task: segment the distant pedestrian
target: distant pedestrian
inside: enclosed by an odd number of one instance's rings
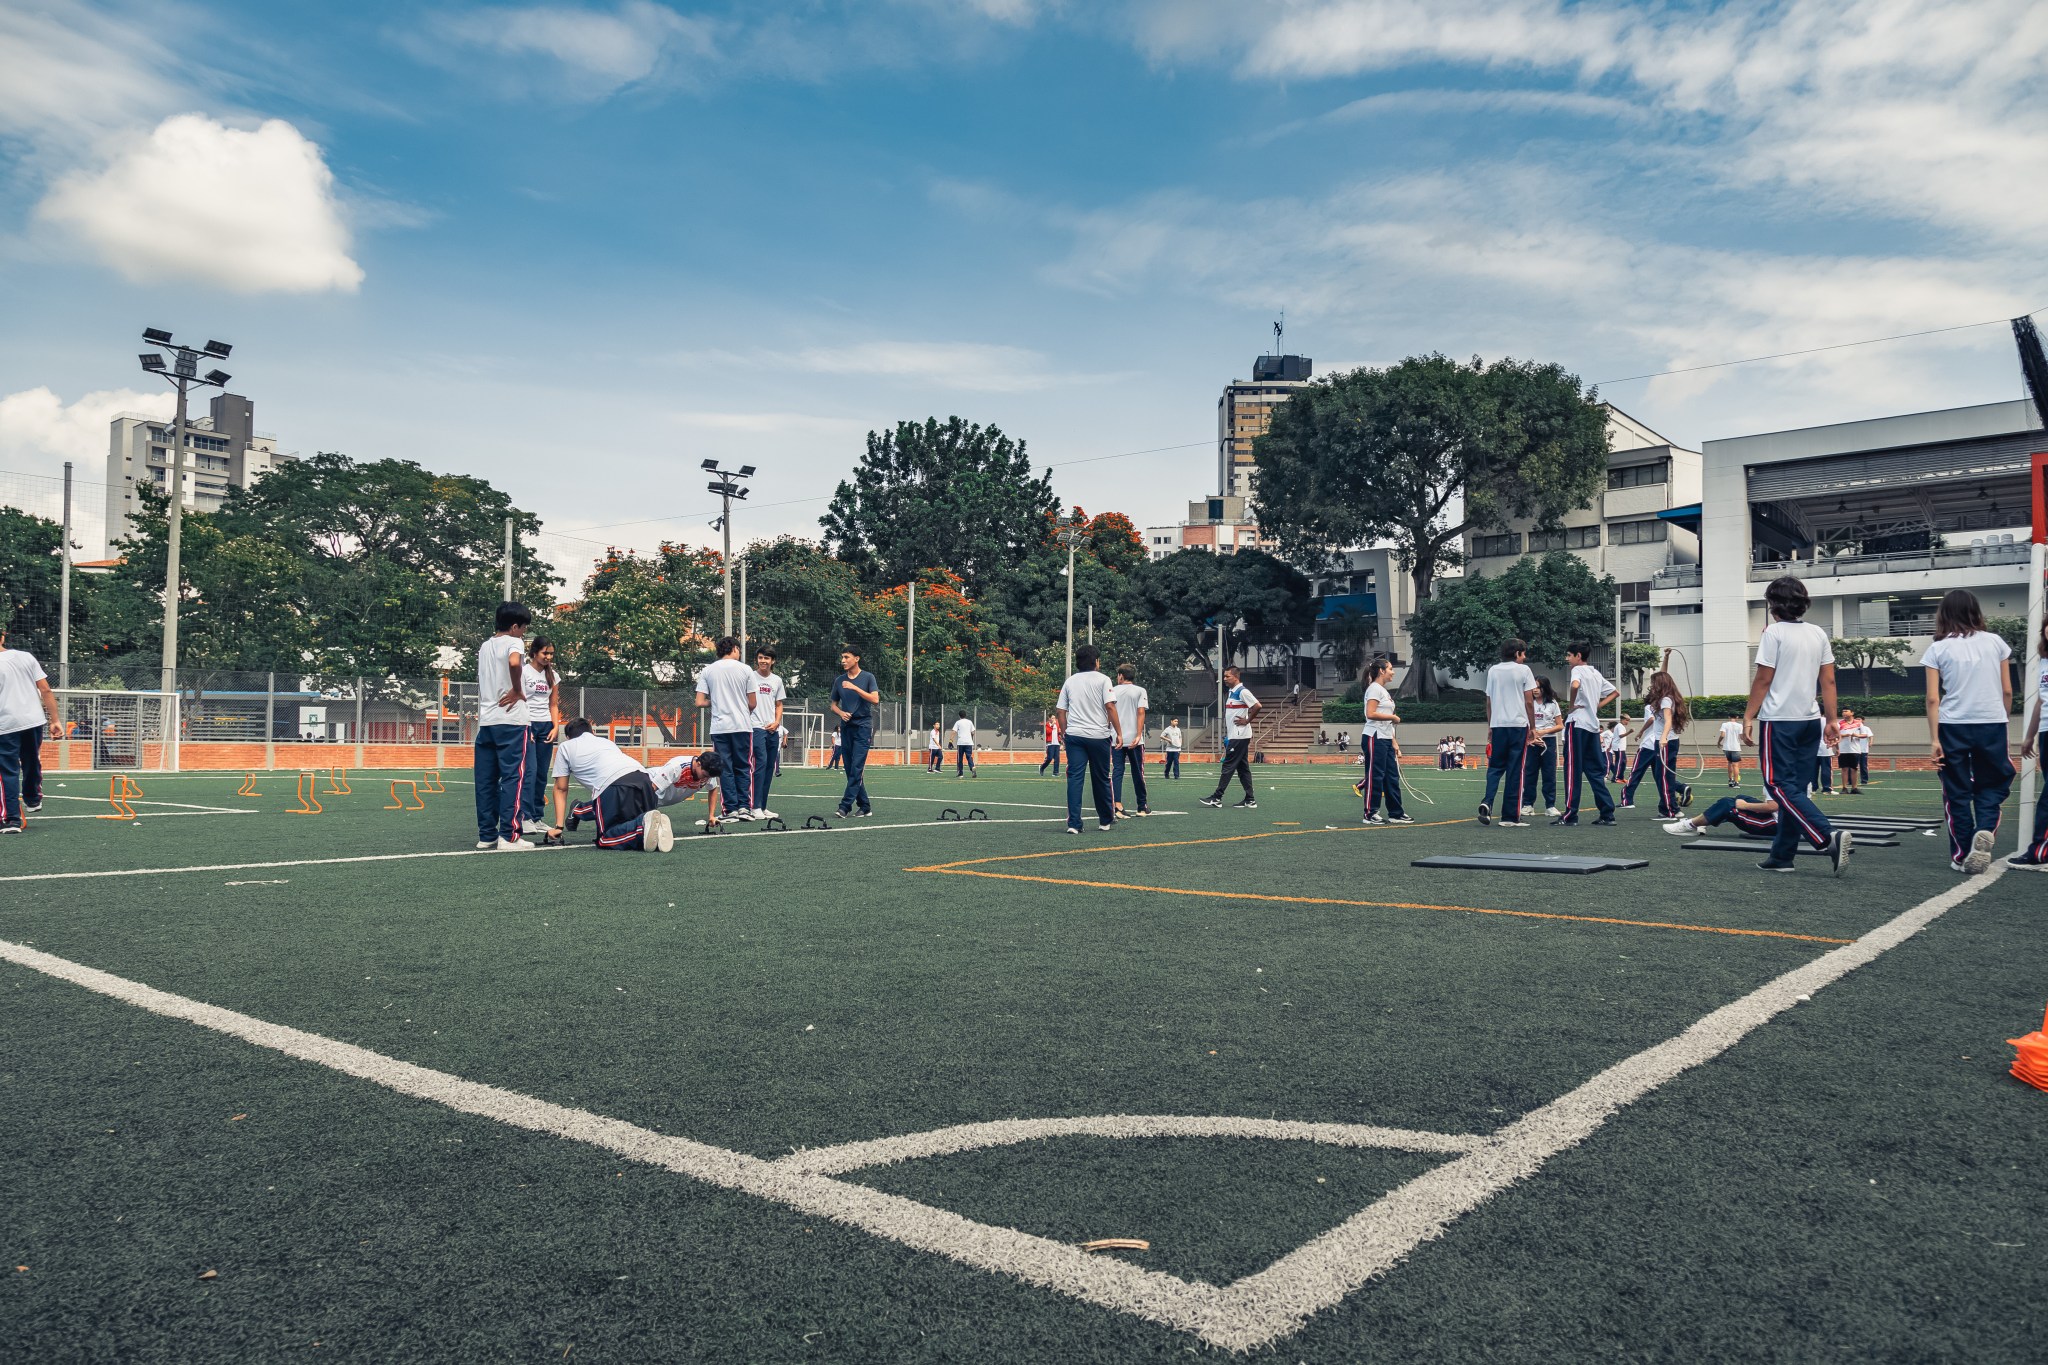
[[[837,810],[838,816],[847,817],[857,809],[860,818],[872,816],[871,802],[864,784],[864,771],[873,736],[874,709],[880,702],[879,689],[873,674],[863,669],[858,651],[850,646],[842,650],[840,659],[842,671],[831,684],[830,704],[833,714],[838,718],[846,785]]]
[[[978,770],[975,764],[975,728],[974,723],[967,712],[961,711],[953,727],[955,744],[956,778],[964,775],[978,777]]]
[[[1743,756],[1743,728],[1741,720],[1731,719],[1723,722],[1719,728],[1719,743],[1727,767],[1729,787],[1734,788],[1740,785]]]
[[[1489,669],[1484,683],[1489,707],[1489,736],[1484,794],[1477,810],[1480,825],[1492,824],[1496,793],[1505,787],[1500,825],[1513,828],[1523,827],[1520,808],[1524,795],[1525,767],[1528,746],[1536,726],[1535,705],[1539,692],[1536,678],[1526,664],[1527,644],[1519,638],[1510,638],[1501,645],[1500,660]]]
[[[555,646],[548,639],[537,637],[527,643],[527,661],[521,673],[531,751],[527,757],[525,790],[521,811],[521,830],[526,835],[546,834],[550,828],[545,818],[553,749],[565,719],[560,710],[559,679],[554,666]]]
[[[1591,645],[1576,643],[1567,648],[1566,659],[1571,669],[1566,713],[1568,741],[1564,750],[1566,801],[1561,815],[1551,821],[1554,826],[1577,827],[1582,784],[1591,785],[1598,814],[1595,826],[1611,826],[1617,823],[1614,817],[1615,804],[1606,784],[1606,761],[1601,751],[1603,732],[1598,718],[1599,706],[1617,691],[1590,662]],[[1617,727],[1625,738],[1626,728]]]
[[[1404,811],[1396,730],[1399,720],[1388,686],[1393,676],[1393,664],[1383,656],[1376,656],[1367,663],[1363,708],[1365,718],[1361,744],[1365,775],[1354,787],[1363,800],[1363,824],[1409,824],[1414,822]],[[1387,814],[1380,814],[1383,803]]]
[[[1117,669],[1117,681],[1112,693],[1117,709],[1118,723],[1112,755],[1112,786],[1115,807],[1119,816],[1126,814],[1123,799],[1123,780],[1127,770],[1132,778],[1138,816],[1150,816],[1144,769],[1145,720],[1149,709],[1149,693],[1135,682],[1135,666],[1126,662]]]
[[[926,774],[935,774],[940,772],[943,766],[944,744],[942,725],[935,719],[928,734]]]
[[[1745,708],[1743,739],[1758,742],[1762,775],[1767,795],[1777,806],[1776,832],[1767,857],[1756,865],[1761,870],[1785,874],[1795,870],[1794,855],[1802,838],[1829,855],[1835,875],[1843,874],[1854,841],[1847,832],[1835,830],[1808,794],[1820,739],[1835,730],[1836,692],[1835,661],[1827,631],[1803,619],[1810,605],[1810,594],[1801,580],[1787,574],[1767,587],[1764,600],[1771,618],[1759,641],[1753,678]]]
[[[1067,782],[1068,834],[1083,834],[1082,797],[1084,783],[1090,788],[1100,830],[1110,829],[1115,823],[1114,796],[1111,783],[1111,746],[1118,729],[1112,682],[1098,670],[1099,653],[1095,646],[1085,644],[1075,651],[1076,671],[1064,681],[1055,707],[1067,750]]]
[[[754,775],[753,738],[755,732],[753,714],[757,701],[753,685],[755,673],[739,660],[740,643],[736,637],[722,636],[714,644],[715,661],[700,670],[695,681],[696,706],[708,709],[710,739],[722,766],[721,784],[723,801],[729,820],[746,821],[753,819],[751,796]]]
[[[1182,776],[1180,770],[1183,745],[1183,736],[1177,718],[1170,718],[1162,732],[1161,740],[1164,758],[1161,778],[1177,780]]]
[[[29,651],[8,647],[5,622],[0,620],[0,834],[21,833],[25,825],[24,812],[37,812],[42,806],[40,748],[45,732],[54,740],[64,736],[57,700],[37,659]]]
[[[1850,707],[1842,707],[1838,724],[1838,768],[1843,782],[1843,795],[1859,795],[1868,781],[1869,750],[1873,734],[1869,726]]]
[[[473,779],[478,831],[477,847],[509,851],[528,851],[538,846],[522,837],[520,810],[525,794],[529,739],[527,699],[522,679],[525,664],[524,637],[532,617],[521,603],[508,601],[497,607],[494,635],[478,648],[478,716],[473,752]]]
[[[1223,670],[1223,680],[1226,688],[1223,712],[1225,746],[1217,786],[1211,795],[1202,799],[1201,804],[1218,808],[1233,774],[1240,780],[1243,798],[1235,804],[1235,808],[1255,809],[1257,805],[1250,769],[1249,750],[1253,734],[1253,721],[1263,708],[1256,698],[1242,682],[1239,670],[1233,665]]]
[[[1048,715],[1043,727],[1044,733],[1045,753],[1038,771],[1042,776],[1049,765],[1056,776],[1060,774],[1062,733],[1057,716]]]

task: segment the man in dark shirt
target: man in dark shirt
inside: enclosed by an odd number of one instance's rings
[[[864,766],[873,738],[874,707],[881,701],[874,674],[862,669],[858,652],[849,646],[841,654],[842,674],[833,679],[830,700],[831,710],[840,721],[841,753],[846,776],[846,786],[837,812],[843,819],[857,807],[860,817],[872,815],[870,801],[864,785]]]

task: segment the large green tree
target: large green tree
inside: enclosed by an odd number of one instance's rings
[[[1132,574],[1138,597],[1153,625],[1187,655],[1201,658],[1212,673],[1216,665],[1213,655],[1220,630],[1226,660],[1236,659],[1247,646],[1294,644],[1312,637],[1316,621],[1310,582],[1298,569],[1271,555],[1253,549],[1222,557],[1194,549],[1186,549],[1142,566]]]
[[[1605,419],[1593,392],[1557,365],[1508,360],[1462,363],[1431,354],[1382,369],[1362,368],[1316,381],[1275,410],[1270,427],[1253,445],[1258,474],[1254,504],[1262,528],[1291,559],[1314,566],[1336,552],[1376,541],[1392,541],[1413,580],[1415,602],[1426,603],[1440,569],[1461,563],[1460,539],[1470,531],[1503,525],[1511,518],[1532,518],[1545,525],[1590,502],[1601,486],[1606,458]],[[1433,693],[1429,654],[1419,641],[1405,688]]]
[[[409,461],[386,459],[359,463],[342,454],[325,452],[281,466],[246,490],[235,490],[215,518],[227,537],[266,536],[302,560],[302,607],[314,630],[314,671],[327,676],[425,676],[444,645],[469,654],[490,632],[491,616],[501,595],[506,517],[512,517],[516,534],[514,596],[542,611],[553,602],[554,574],[532,548],[538,519],[513,507],[507,494],[474,476],[437,474]]]
[[[1497,575],[1445,580],[1435,598],[1422,604],[1410,622],[1416,651],[1453,673],[1481,672],[1497,660],[1504,640],[1517,637],[1528,642],[1531,662],[1562,665],[1566,647],[1575,642],[1603,642],[1611,638],[1616,587],[1611,577],[1595,577],[1580,559],[1564,551],[1553,551],[1539,558],[1524,558]]]
[[[957,417],[900,423],[890,432],[869,432],[865,452],[849,481],[841,482],[821,522],[828,549],[853,568],[871,590],[909,582],[921,569],[938,568],[957,574],[970,594],[977,594],[1001,573],[1016,566],[1042,544],[1046,517],[1059,509],[1048,471],[1033,475],[1024,442]]]
[[[852,567],[826,554],[819,546],[790,536],[751,544],[746,551],[748,599],[747,633],[752,641],[775,649],[779,668],[794,695],[822,695],[839,669],[839,651],[849,644],[861,649],[864,657],[879,656],[893,638],[894,626],[866,595]]]
[[[686,686],[700,663],[708,661],[710,639],[722,626],[722,575],[718,552],[665,543],[651,556],[609,549],[584,583],[582,601],[565,608],[540,632],[556,640],[559,667],[586,687],[634,690]]]

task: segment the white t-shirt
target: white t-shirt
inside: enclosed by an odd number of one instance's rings
[[[562,741],[556,748],[550,773],[551,779],[568,775],[586,787],[593,799],[610,785],[627,774],[642,770],[639,764],[620,750],[615,744],[592,731]]]
[[[1374,719],[1371,715],[1371,703],[1378,702],[1381,714],[1393,713],[1396,709],[1388,689],[1382,684],[1375,682],[1366,687],[1364,695],[1366,705],[1362,709],[1365,713],[1364,732],[1377,738],[1394,739],[1396,726],[1394,722],[1381,719]]]
[[[943,744],[941,728],[935,724],[930,732],[928,742],[928,748],[933,751],[942,750]]]
[[[957,747],[972,747],[974,742],[974,725],[971,719],[962,717],[953,724],[954,739]]]
[[[1066,712],[1066,734],[1071,737],[1094,739],[1110,739],[1112,735],[1107,712],[1108,705],[1112,699],[1113,682],[1097,669],[1071,675],[1061,687],[1056,709]]]
[[[510,660],[514,655],[524,656],[524,642],[522,638],[506,634],[495,635],[480,646],[478,656],[478,727],[508,725],[524,727],[528,720],[528,708],[523,697],[507,707],[499,702],[512,687]]]
[[[1840,741],[1839,750],[1844,755],[1859,755],[1868,753],[1872,735],[1870,728],[1860,718],[1841,723],[1839,733]]]
[[[1661,743],[1668,731],[1674,707],[1673,701],[1666,697],[1655,707],[1646,704],[1644,708],[1644,725],[1638,747],[1645,749],[1654,749]]]
[[[695,685],[695,694],[708,698],[711,715],[710,735],[745,733],[754,728],[748,701],[756,674],[733,656],[714,661],[699,672]]]
[[[1987,630],[1939,639],[1930,644],[1920,663],[1939,672],[1942,692],[1937,719],[1943,724],[2005,724],[2008,718],[2003,703],[2001,679],[2011,654],[2010,646],[1996,633]]]
[[[707,773],[699,779],[690,776],[692,757],[686,756],[673,759],[648,773],[655,791],[658,806],[669,806],[685,801],[708,786],[715,786],[718,780]]]
[[[1134,683],[1119,683],[1113,689],[1113,696],[1117,706],[1119,735],[1115,743],[1126,748],[1141,745],[1144,736],[1139,728],[1140,711],[1149,710],[1149,696],[1146,689]]]
[[[1817,757],[1832,759],[1835,755],[1835,747],[1827,743],[1824,736],[1817,746]]]
[[[2040,728],[2044,733],[2048,733],[2048,659],[2044,659],[2041,666],[2041,671],[2037,686],[2037,697],[2040,703]]]
[[[1755,662],[1759,667],[1768,666],[1776,670],[1756,718],[1763,721],[1796,722],[1819,719],[1818,680],[1820,667],[1836,662],[1828,635],[1821,627],[1805,622],[1772,621],[1763,632]]]
[[[1182,734],[1176,722],[1170,722],[1162,733],[1162,741],[1166,752],[1180,752],[1183,743]],[[2043,694],[2048,696],[2048,670],[2044,670]]]
[[[527,722],[551,722],[553,717],[550,707],[550,699],[553,689],[548,673],[536,666],[529,664],[522,670],[522,687],[525,695],[526,717]]]
[[[1226,740],[1249,740],[1253,733],[1250,719],[1251,709],[1258,699],[1240,682],[1228,690],[1224,705]]]
[[[787,693],[783,678],[772,671],[765,676],[752,669],[750,685],[755,695],[755,706],[750,719],[754,729],[771,730],[776,728],[776,705],[786,700]]]
[[[1578,728],[1590,731],[1599,731],[1601,724],[1598,713],[1601,702],[1614,690],[1595,666],[1589,664],[1582,664],[1572,668],[1570,676],[1571,687],[1571,706],[1568,723]],[[1625,737],[1618,737],[1617,743],[1624,742]]]
[[[1555,702],[1546,702],[1539,700],[1534,703],[1537,733],[1541,733],[1556,725],[1561,719],[1561,707]]]
[[[1494,728],[1523,728],[1529,724],[1525,703],[1537,687],[1533,673],[1526,664],[1513,661],[1501,661],[1491,666],[1486,677],[1485,688],[1489,702],[1489,725]]]
[[[48,677],[34,656],[26,650],[10,648],[0,652],[0,737],[31,729],[42,729],[47,723],[36,684]]]
[[[1731,719],[1723,722],[1719,728],[1720,747],[1725,752],[1739,752],[1742,747],[1742,725],[1740,721]]]

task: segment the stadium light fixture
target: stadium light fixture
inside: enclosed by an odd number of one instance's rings
[[[738,476],[742,478],[751,477],[756,471],[756,467],[751,465],[743,465],[738,471]]]
[[[190,390],[195,387],[225,387],[232,377],[217,367],[202,376],[197,369],[201,354],[217,359],[226,359],[233,349],[229,343],[209,339],[201,350],[176,344],[170,330],[146,327],[141,334],[146,344],[172,351],[169,367],[161,353],[143,353],[138,358],[143,371],[160,375],[177,390],[172,439],[172,467],[169,473],[168,527],[161,665],[161,689],[167,693],[177,690],[178,638],[178,605],[181,594],[181,554],[185,464]]]
[[[734,499],[745,500],[750,490],[738,481],[754,476],[757,467],[747,464],[734,471],[722,470],[717,459],[704,459],[699,467],[714,474],[714,480],[707,485],[707,490],[721,497],[721,515],[713,524],[723,535],[722,569],[724,608],[724,635],[731,636],[733,629],[732,530],[732,503]]]

